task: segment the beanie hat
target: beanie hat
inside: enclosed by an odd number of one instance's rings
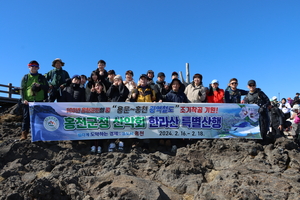
[[[165,78],[165,74],[163,72],[159,72],[157,76],[157,77],[164,76]]]
[[[35,60],[33,60],[29,62],[28,66],[35,66],[39,67],[39,63]]]
[[[62,63],[61,64],[63,67],[65,63],[61,61],[63,60],[59,59],[61,58],[57,58],[52,62],[52,66],[55,67],[55,63],[58,61]]]
[[[114,81],[116,79],[120,79],[122,81],[123,80],[121,75],[117,75],[114,77]]]

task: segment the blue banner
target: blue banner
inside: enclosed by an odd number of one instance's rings
[[[155,139],[166,138],[189,138],[193,139],[216,138],[228,138],[241,137],[249,139],[262,139],[260,134],[258,120],[258,106],[253,104],[229,104],[199,103],[179,104],[181,103],[140,103],[118,102],[88,103],[90,102],[74,103],[30,103],[30,114],[32,141],[88,140],[99,139],[134,138],[144,139],[151,138]]]

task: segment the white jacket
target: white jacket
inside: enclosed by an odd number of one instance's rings
[[[203,85],[195,86],[193,82],[192,83],[188,85],[185,89],[184,93],[185,93],[188,99],[189,103],[201,103],[205,101],[206,97],[206,89]],[[200,91],[202,95],[200,97],[199,95],[199,91]]]

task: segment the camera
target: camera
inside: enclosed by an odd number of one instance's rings
[[[38,84],[34,83],[33,84],[31,87],[31,90],[34,92],[39,92],[41,89],[42,88],[36,85]]]

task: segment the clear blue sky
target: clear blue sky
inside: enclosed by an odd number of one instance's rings
[[[300,92],[299,84],[300,68],[300,1],[266,0],[141,0],[28,0],[8,0],[0,2],[0,32],[1,84],[11,83],[15,86],[19,86],[21,79],[28,71],[27,65],[30,60],[37,60],[40,64],[39,72],[43,74],[52,69],[51,63],[56,58],[61,58],[65,63],[64,69],[68,71],[71,76],[75,74],[85,74],[89,76],[91,72],[97,68],[97,61],[103,58],[107,63],[106,70],[113,69],[124,77],[125,70],[134,70],[136,82],[139,76],[151,68],[156,74],[161,71],[166,73],[168,82],[173,71],[182,71],[185,77],[185,63],[190,63],[190,76],[200,72],[203,76],[203,82],[206,87],[214,79],[218,79],[220,83],[220,88],[226,88],[229,79],[235,77],[239,79],[239,88],[246,89],[248,79],[255,79],[258,86],[269,96],[294,97],[296,92]]]

